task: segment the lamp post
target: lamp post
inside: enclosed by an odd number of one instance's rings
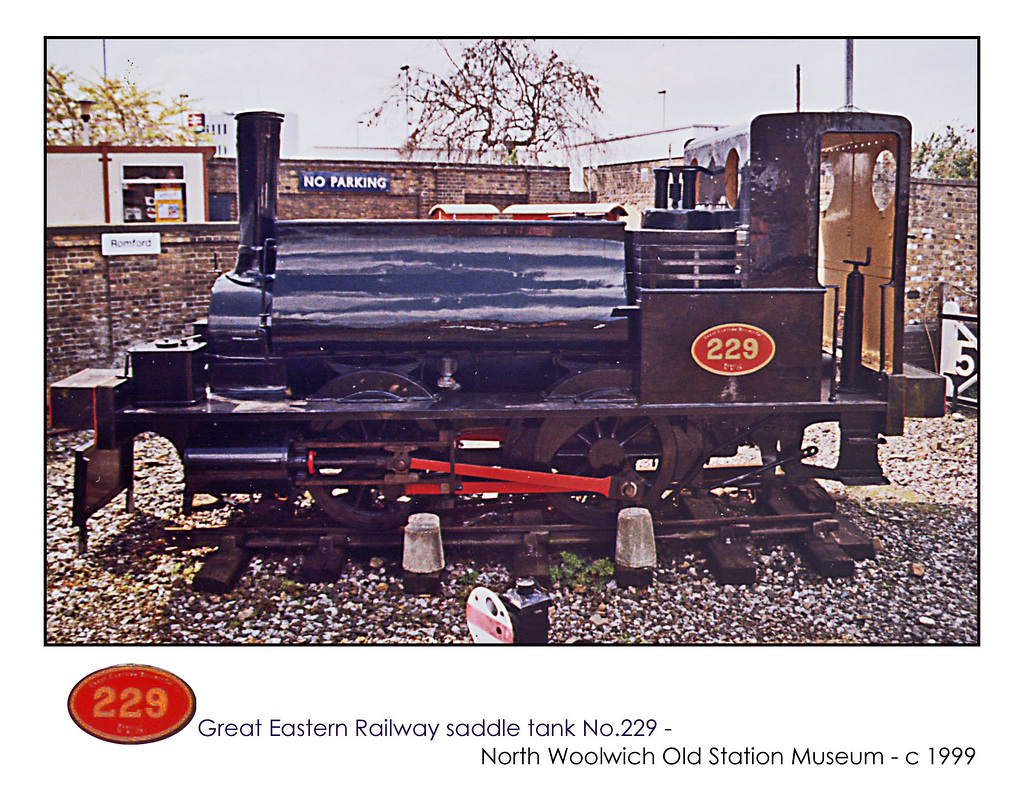
[[[88,99],[81,99],[77,101],[84,127],[84,145],[91,145],[91,130],[90,125],[92,109],[96,102]]]
[[[663,104],[663,110],[662,129],[666,129],[666,104],[667,90],[662,90],[657,93],[662,96]]]

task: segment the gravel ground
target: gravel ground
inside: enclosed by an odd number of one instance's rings
[[[851,487],[828,483],[843,513],[882,543],[877,559],[857,562],[857,575],[848,579],[822,579],[789,546],[751,548],[760,572],[757,585],[741,587],[717,584],[699,554],[661,552],[653,584],[646,589],[618,588],[608,575],[608,559],[572,556],[555,571],[550,642],[665,644],[706,643],[973,644],[978,643],[978,451],[976,418],[957,414],[938,420],[909,420],[903,437],[889,438],[879,453],[891,486]],[[170,525],[198,528],[222,525],[247,498],[239,497],[184,518],[180,514],[180,469],[171,445],[156,437],[141,437],[136,444],[136,512],[125,515],[123,495],[90,520],[90,553],[78,556],[71,521],[72,449],[88,440],[87,432],[52,436],[47,443],[46,640],[48,644],[202,644],[469,643],[463,612],[468,593],[479,584],[501,593],[511,585],[508,570],[497,558],[474,557],[452,550],[440,596],[412,596],[403,592],[399,554],[350,558],[336,583],[303,584],[295,581],[299,557],[272,553],[256,555],[233,593],[221,595],[193,592],[190,582],[208,549],[187,549],[167,544],[161,531]],[[807,441],[821,448],[816,464],[833,464],[838,443],[834,425],[810,429]]]

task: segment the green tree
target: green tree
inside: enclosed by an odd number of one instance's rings
[[[89,138],[91,143],[106,143],[122,145],[193,145],[210,141],[209,135],[187,127],[185,123],[188,114],[195,111],[193,104],[187,97],[181,96],[168,100],[155,91],[141,87],[128,78],[100,78],[95,81],[82,80],[52,65],[47,68],[46,143],[62,145],[84,144],[85,140],[85,124],[81,116],[78,99],[86,99],[95,102],[90,111]]]
[[[914,145],[912,152],[912,175],[923,177],[955,179],[977,179],[979,170],[979,156],[975,129],[958,128],[948,125],[943,133],[933,133],[923,141]]]
[[[70,71],[62,71],[53,66],[49,66],[46,73],[46,144],[60,143],[67,144],[81,142],[82,124],[79,107],[76,101],[72,98],[74,81]]]
[[[484,39],[463,48],[457,59],[445,48],[451,68],[443,75],[416,68],[403,67],[387,98],[369,114],[370,123],[380,123],[387,116],[410,112],[408,135],[404,147],[407,152],[430,148],[446,149],[450,158],[465,159],[473,153],[496,151],[508,161],[515,162],[517,149],[540,151],[593,136],[592,118],[600,112],[598,79],[552,52],[543,53],[529,40]]]

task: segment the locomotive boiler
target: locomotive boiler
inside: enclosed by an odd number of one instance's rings
[[[860,112],[774,114],[688,145],[680,163],[656,170],[655,208],[645,211],[639,230],[605,220],[279,220],[275,214],[281,115],[260,111],[237,116],[240,241],[236,264],[213,287],[208,317],[176,339],[164,339],[130,350],[125,370],[84,372],[52,386],[52,426],[94,429],[94,443],[77,458],[74,519],[83,532],[88,516],[131,484],[132,441],[142,431],[168,437],[182,457],[186,510],[196,493],[257,493],[287,497],[308,491],[325,515],[350,529],[397,530],[411,513],[479,499],[548,509],[576,523],[607,525],[626,506],[661,507],[683,493],[705,489],[706,463],[748,445],[760,451],[761,463],[738,482],[764,496],[783,474],[790,480],[829,478],[856,484],[885,482],[876,452],[885,435],[902,434],[904,417],[943,414],[943,378],[903,364],[902,346],[910,165],[910,123],[902,117]],[[815,465],[802,437],[809,424],[839,421],[840,457],[834,468]]]

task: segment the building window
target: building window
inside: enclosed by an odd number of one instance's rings
[[[122,165],[122,178],[123,222],[186,222],[186,188],[183,165]]]
[[[234,195],[229,193],[210,193],[208,197],[209,221],[213,222],[218,221],[232,221],[232,207]]]

